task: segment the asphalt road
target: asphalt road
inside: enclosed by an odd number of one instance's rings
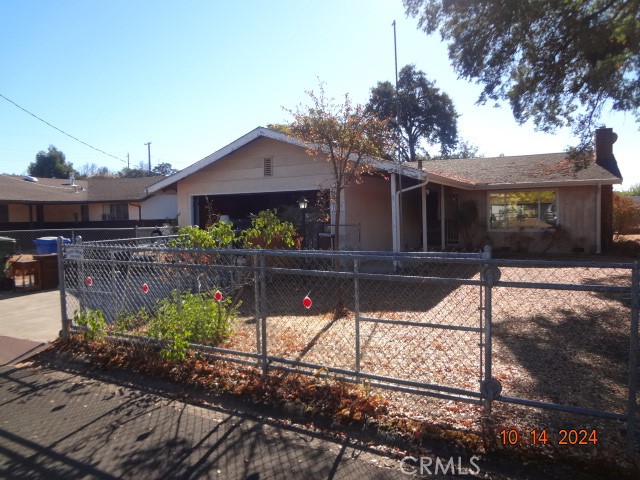
[[[100,380],[82,375],[33,366],[0,366],[0,478],[15,479],[93,478],[104,479],[202,478],[249,479],[389,479],[409,478],[400,471],[398,462],[373,453],[347,440],[338,442],[292,425],[231,410],[212,403],[196,406],[162,393]]]

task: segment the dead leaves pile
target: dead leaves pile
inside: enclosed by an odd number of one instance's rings
[[[183,361],[167,361],[155,350],[135,345],[104,341],[87,342],[79,335],[73,335],[68,339],[55,341],[52,348],[40,355],[40,360],[44,365],[50,356],[76,363],[81,362],[87,371],[96,370],[121,369],[171,381],[178,384],[216,394],[230,394],[258,404],[272,407],[293,406],[295,412],[302,413],[311,420],[321,420],[324,425],[365,427],[387,438],[389,444],[403,445],[403,449],[419,451],[440,445],[447,449],[462,449],[485,458],[507,457],[527,463],[551,462],[555,464],[575,463],[577,468],[582,469],[594,464],[600,468],[607,468],[607,474],[615,472],[614,478],[628,478],[628,472],[640,470],[637,459],[612,456],[610,452],[599,452],[591,459],[578,458],[574,455],[558,457],[558,450],[554,448],[541,448],[523,441],[510,450],[500,443],[496,434],[501,428],[514,427],[512,415],[483,416],[475,406],[451,402],[457,406],[449,413],[458,420],[449,422],[445,419],[427,418],[417,419],[394,413],[393,405],[366,385],[356,385],[340,381],[323,368],[312,375],[303,375],[271,369],[265,378],[259,368],[223,360],[213,360],[193,352]],[[472,418],[471,424],[462,426],[460,420]]]

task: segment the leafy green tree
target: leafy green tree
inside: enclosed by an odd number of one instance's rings
[[[118,171],[118,176],[128,178],[134,178],[154,176],[155,174],[150,171],[146,168],[145,163],[141,161],[137,167],[131,168],[127,167],[123,168],[119,173]]]
[[[169,163],[161,163],[152,168],[152,173],[155,175],[169,176],[177,172],[177,170],[172,168],[172,165]]]
[[[144,162],[140,161],[138,166],[133,168],[125,167],[118,174],[118,176],[128,178],[133,178],[157,176],[168,176],[177,172],[177,170],[173,169],[171,163],[161,163],[157,165],[150,171],[146,167]]]
[[[30,163],[28,170],[28,174],[35,177],[52,178],[67,178],[71,175],[77,175],[72,163],[67,163],[64,153],[51,144],[47,152],[43,151],[38,152],[35,162]]]
[[[403,0],[407,14],[419,18],[419,27],[429,34],[439,31],[442,37],[449,45],[449,55],[458,76],[484,85],[478,102],[505,100],[509,102],[515,119],[521,124],[531,119],[539,130],[550,132],[562,126],[572,126],[584,146],[589,142],[605,104],[614,111],[633,112],[640,122],[640,0],[562,0],[528,1],[493,0],[480,1],[462,0]]]
[[[390,149],[387,122],[380,119],[370,110],[359,104],[354,105],[347,93],[342,103],[337,103],[332,99],[326,97],[323,84],[320,84],[319,92],[307,91],[311,105],[298,106],[296,110],[289,110],[294,119],[285,131],[305,141],[308,154],[321,161],[329,162],[333,175],[331,189],[331,203],[335,207],[334,228],[337,233],[341,222],[341,193],[349,186],[360,182],[363,174],[369,172],[372,168],[366,157],[379,157]],[[338,249],[338,242],[334,242],[334,249]]]
[[[400,135],[399,147],[402,160],[411,162],[418,161],[418,167],[422,168],[422,158],[419,156],[421,141],[431,144],[440,144],[441,154],[446,155],[457,143],[457,114],[452,101],[448,95],[436,88],[434,83],[428,80],[424,72],[417,70],[414,65],[407,65],[401,69],[398,79],[398,90],[396,102],[396,88],[389,82],[378,82],[377,86],[372,88],[369,102],[367,108],[381,118],[388,120],[390,129]],[[396,125],[396,112],[399,121]]]
[[[479,147],[467,141],[459,141],[454,150],[452,150],[445,154],[435,155],[431,157],[432,160],[451,159],[476,158],[483,157],[483,154],[478,154]]]

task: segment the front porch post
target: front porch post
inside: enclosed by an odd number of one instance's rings
[[[440,200],[441,222],[441,249],[444,251],[446,248],[446,234],[445,227],[446,223],[445,218],[445,186],[441,184],[440,193]]]
[[[596,194],[596,253],[598,254],[602,253],[602,189],[602,185],[599,183],[597,187]],[[556,205],[556,212],[562,212]]]
[[[421,187],[421,197],[422,219],[422,239],[423,251],[426,252],[428,251],[427,244],[427,213],[426,184]]]
[[[397,174],[393,173],[391,175],[391,205],[392,227],[392,248],[393,252],[399,252],[399,238],[398,223],[398,219],[397,190]]]

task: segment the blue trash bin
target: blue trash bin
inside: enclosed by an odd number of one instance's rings
[[[57,237],[41,237],[33,241],[36,247],[36,253],[40,255],[47,254],[57,253]],[[66,244],[70,244],[71,240],[67,238],[63,238],[63,242]]]

